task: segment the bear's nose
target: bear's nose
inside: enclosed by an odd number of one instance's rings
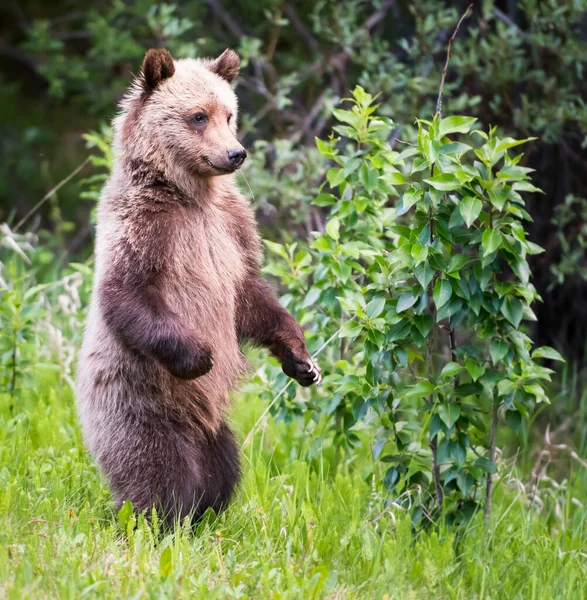
[[[236,168],[242,165],[247,156],[246,150],[242,149],[238,149],[240,150],[235,150],[227,151],[227,155],[231,166]]]

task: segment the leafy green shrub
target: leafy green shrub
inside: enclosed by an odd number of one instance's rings
[[[443,514],[448,522],[464,522],[483,506],[489,515],[493,474],[496,470],[496,432],[501,419],[517,433],[538,403],[548,401],[543,385],[553,371],[537,364],[536,359],[560,360],[560,354],[548,347],[532,350],[532,342],[522,329],[522,321],[535,319],[530,305],[538,296],[531,282],[527,256],[541,252],[541,248],[527,239],[523,223],[529,219],[521,192],[539,192],[530,182],[529,169],[519,165],[522,155],[510,155],[510,150],[528,142],[473,129],[476,119],[458,116],[417,122],[417,143],[403,143],[401,151],[391,150],[388,141],[395,127],[389,119],[375,116],[374,98],[358,86],[354,91],[350,109],[334,111],[339,123],[334,129],[340,137],[318,142],[318,148],[334,165],[326,175],[332,193],[323,190],[314,204],[330,207],[325,232],[315,237],[309,249],[294,253],[275,243],[268,248],[288,261],[283,267],[267,269],[292,288],[285,300],[323,336],[338,330],[340,348],[330,351],[325,386],[332,398],[312,405],[321,414],[331,415],[338,442],[351,445],[360,441],[356,432],[367,424],[375,434],[372,457],[382,465],[379,470],[391,504],[412,508],[414,522]],[[284,399],[280,410],[292,410]],[[398,198],[393,209],[389,197]]]
[[[47,258],[46,251],[35,246],[37,241],[31,234],[18,234],[10,230],[5,223],[0,228],[0,400],[6,399],[11,413],[20,411],[19,403],[24,389],[36,387],[43,371],[58,373],[59,382],[64,382],[73,389],[73,374],[76,351],[81,340],[85,318],[85,309],[90,292],[92,271],[86,265],[72,264],[67,273],[53,272],[44,281],[38,274]]]

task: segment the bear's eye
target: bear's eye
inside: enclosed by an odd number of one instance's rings
[[[227,118],[227,122],[229,125],[231,121],[233,116],[232,114],[229,114]]]
[[[192,118],[193,122],[198,123],[196,124],[201,124],[205,123],[208,119],[207,115],[203,113],[196,113]]]

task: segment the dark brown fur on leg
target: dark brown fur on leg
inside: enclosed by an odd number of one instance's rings
[[[319,374],[308,353],[302,328],[288,311],[280,305],[273,288],[265,281],[258,277],[252,277],[244,283],[240,298],[240,302],[237,313],[237,328],[240,337],[268,348],[274,356],[280,360],[285,374],[297,380],[300,385],[307,387],[320,380]]]
[[[138,513],[155,507],[159,511],[168,527],[187,516],[198,520],[209,507],[218,513],[226,507],[240,478],[238,453],[232,432],[226,423],[222,424],[216,433],[204,431],[194,432],[172,423],[152,423],[145,421],[140,423],[134,422],[132,428],[120,428],[116,439],[98,455],[99,463],[108,476],[118,507],[129,499]],[[132,418],[127,414],[125,421],[130,423]]]

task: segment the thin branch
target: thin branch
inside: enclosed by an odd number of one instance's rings
[[[312,63],[308,68],[304,70],[299,79],[298,86],[311,75],[316,73],[319,77],[330,65],[338,70],[344,70],[346,63],[350,57],[350,51],[346,49],[332,55],[326,60],[322,57]],[[367,18],[357,30],[357,37],[362,33],[370,33],[371,29],[383,20],[394,3],[395,0],[385,0],[379,9]]]
[[[516,34],[523,38],[527,37],[525,32],[506,14],[500,10],[496,7],[492,7],[492,11],[495,17],[510,27],[516,29]]]
[[[447,72],[452,52],[452,46],[462,23],[472,9],[475,4],[471,3],[461,17],[458,22],[453,34],[449,39],[446,59],[442,74],[436,108],[436,112],[439,119],[442,118],[442,103]]]
[[[294,134],[290,136],[290,139],[294,144],[297,143],[311,130],[313,122],[320,113],[326,100],[328,89],[326,88],[320,94],[312,107],[308,112],[306,117],[301,125]]]
[[[440,475],[440,466],[438,462],[438,436],[436,435],[430,441],[429,446],[432,454],[433,462],[433,477],[435,490],[436,500],[439,510],[442,514],[443,500],[443,492]],[[431,377],[433,372],[433,355],[435,336],[436,331],[438,327],[437,323],[436,306],[432,300],[432,316],[434,325],[429,333],[426,342],[426,356],[428,377]],[[431,207],[429,216],[430,218],[430,227],[429,244],[432,245],[434,241],[435,231],[433,215]],[[433,292],[437,278],[436,273],[429,284],[428,295],[429,300],[433,298]],[[434,399],[431,395],[428,402],[432,405]]]
[[[394,4],[394,0],[385,0],[379,9],[367,18],[362,27],[365,30],[370,30],[376,26],[380,22],[384,19],[392,5]]]
[[[451,322],[449,317],[448,329],[449,335],[449,342],[451,357],[452,362],[457,362],[457,358],[455,353],[456,347],[455,335],[454,330],[451,326]]]
[[[242,445],[241,450],[243,449],[251,443],[258,427],[268,414],[271,409],[277,401],[286,391],[293,382],[295,380],[290,379],[272,400],[263,412],[250,431]],[[327,339],[317,351],[311,356],[312,360],[316,358],[332,341],[336,337],[340,334],[340,329],[339,329]]]
[[[211,9],[224,24],[231,34],[238,39],[245,37],[245,33],[236,20],[232,18],[229,12],[224,9],[224,8],[218,0],[206,0]]]
[[[284,8],[284,13],[298,34],[314,54],[318,53],[320,49],[318,42],[306,25],[300,19],[295,8],[291,3],[287,3]]]
[[[56,193],[59,189],[65,185],[79,173],[90,161],[92,157],[87,157],[78,167],[49,191],[36,205],[32,207],[20,221],[16,225],[12,230],[13,232],[17,232],[40,207]]]
[[[492,413],[492,424],[490,436],[489,457],[488,457],[492,464],[495,464],[496,443],[496,439],[498,423],[498,403],[494,398]],[[491,514],[493,485],[493,473],[488,472],[487,476],[486,497],[484,512],[484,516],[486,523],[489,519]]]

